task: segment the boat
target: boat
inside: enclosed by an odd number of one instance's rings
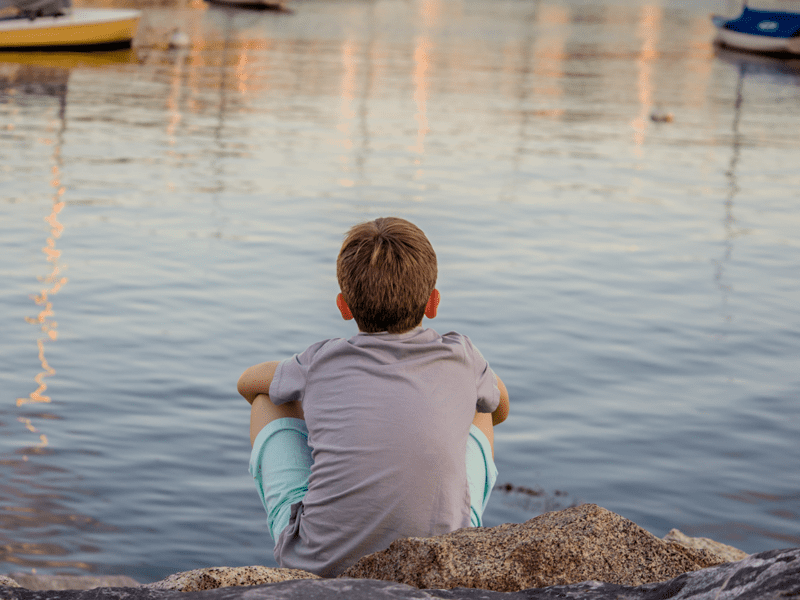
[[[14,16],[0,19],[0,51],[17,50],[77,50],[109,50],[130,48],[141,17],[141,11],[132,9],[88,8],[67,9],[64,13],[41,16]]]
[[[712,21],[717,30],[716,43],[730,48],[753,52],[775,54],[800,55],[800,12],[794,12],[754,9],[744,4],[741,15],[734,19],[729,19],[716,15],[712,16]]]
[[[283,12],[288,12],[284,5],[283,0],[205,0],[210,4],[223,7],[240,8],[254,10],[269,10]]]

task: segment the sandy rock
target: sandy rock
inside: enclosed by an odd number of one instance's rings
[[[668,580],[678,575],[726,562],[714,554],[659,539],[632,522],[596,505],[587,504],[541,515],[522,524],[506,524],[491,528],[467,528],[435,538],[409,538],[395,541],[388,549],[364,557],[343,573],[342,577],[364,578],[395,581],[424,589],[478,588],[505,592],[590,581],[632,586]]]
[[[9,574],[19,586],[29,590],[87,590],[102,587],[136,587],[141,585],[132,578],[122,575],[94,576],[72,575],[53,575],[18,572]]]
[[[249,566],[245,567],[217,567],[192,570],[171,575],[165,579],[154,583],[147,584],[143,587],[156,590],[172,590],[184,592],[200,591],[235,586],[248,586],[302,579],[319,579],[317,575],[297,569],[272,568],[260,566]]]
[[[737,548],[703,537],[689,537],[677,529],[671,529],[663,539],[669,542],[675,542],[691,548],[706,550],[718,556],[726,562],[733,562],[741,560],[749,556],[747,553]]]
[[[21,587],[15,580],[8,576],[0,575],[0,586],[13,587]]]

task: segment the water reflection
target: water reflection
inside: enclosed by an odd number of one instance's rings
[[[116,51],[102,52],[0,52],[0,80],[7,89],[13,88],[21,93],[54,96],[66,96],[66,82],[72,69],[79,68],[100,68],[113,65],[137,63],[138,59],[134,49],[125,49]]]
[[[535,116],[559,121],[565,116],[564,97],[565,61],[568,57],[567,52],[567,34],[570,30],[568,26],[572,16],[564,6],[542,5],[540,10],[531,13],[526,21],[525,54],[525,63],[526,67],[523,71],[527,80],[528,72],[527,65],[529,60],[527,48],[533,43],[533,86],[530,93],[533,98],[547,98],[552,106],[543,110],[536,111]]]
[[[425,153],[425,138],[430,130],[427,114],[428,89],[429,85],[427,72],[429,68],[431,59],[431,40],[426,36],[419,36],[416,40],[413,59],[414,69],[413,77],[414,87],[413,98],[416,104],[417,111],[414,117],[418,125],[416,143],[411,150],[420,156],[415,160],[415,164],[420,165],[422,157]],[[420,175],[422,171],[418,171],[416,175]]]
[[[642,154],[641,148],[644,143],[648,117],[653,103],[653,68],[658,55],[657,47],[662,26],[663,11],[660,7],[650,6],[644,6],[638,26],[637,34],[642,43],[637,61],[638,72],[637,89],[640,110],[639,114],[631,123],[634,133],[633,139],[636,146],[637,157],[641,158]]]
[[[723,201],[723,217],[724,239],[722,256],[714,261],[715,269],[714,279],[722,295],[725,322],[733,320],[733,316],[728,310],[728,300],[732,291],[726,271],[731,261],[734,249],[734,240],[745,232],[736,227],[735,201],[741,191],[739,172],[743,148],[747,147],[747,137],[742,131],[742,121],[748,106],[748,92],[757,89],[759,77],[772,78],[784,84],[790,83],[800,87],[800,59],[782,59],[716,47],[715,53],[716,58],[734,66],[737,72],[731,124],[731,155],[725,175],[728,183],[728,189]],[[800,515],[796,512],[800,494],[777,494],[754,490],[741,490],[734,493],[723,493],[719,495],[728,500],[751,506],[753,511],[761,511],[780,520],[771,528],[755,526],[751,523],[736,521],[717,523],[706,523],[686,529],[691,534],[722,538],[727,537],[730,543],[739,543],[754,537],[761,537],[773,540],[781,547],[800,546],[800,536],[788,532],[796,525],[787,526],[787,522],[796,522]]]
[[[69,498],[68,492],[46,483],[50,479],[62,477],[69,479],[69,473],[63,469],[38,461],[28,459],[28,455],[35,453],[31,448],[19,450],[25,454],[20,458],[0,459],[0,467],[4,471],[3,482],[0,486],[0,562],[33,569],[64,568],[90,571],[95,568],[87,562],[68,558],[77,549],[66,546],[63,540],[80,538],[75,531],[94,532],[110,529],[93,518],[70,511],[67,505]],[[89,545],[83,543],[79,549],[84,552],[97,551]],[[45,414],[29,415],[38,419],[59,417]],[[65,536],[64,530],[71,532]]]
[[[26,322],[38,326],[44,335],[37,339],[38,356],[42,369],[34,378],[37,387],[26,397],[16,399],[17,407],[27,404],[51,402],[51,398],[44,393],[47,389],[46,378],[54,376],[57,371],[48,363],[45,353],[45,344],[56,341],[58,337],[58,324],[55,320],[52,299],[69,280],[64,274],[65,267],[61,262],[61,250],[57,248],[57,241],[62,235],[64,227],[57,217],[65,205],[62,198],[66,188],[61,184],[62,154],[63,139],[66,126],[66,99],[69,70],[58,67],[42,67],[34,65],[24,65],[15,75],[12,85],[18,84],[24,93],[36,93],[55,96],[58,100],[57,116],[50,125],[54,129],[51,136],[38,139],[39,143],[52,147],[50,185],[53,189],[49,214],[44,219],[51,229],[42,250],[51,271],[39,280],[44,286],[31,298],[40,309],[36,317],[25,317]],[[19,420],[33,433],[40,433],[29,417],[19,416]],[[37,448],[47,447],[48,443],[47,436],[41,432]]]
[[[739,68],[745,76],[772,76],[783,82],[800,85],[800,58],[782,58],[743,52],[719,46],[714,49],[715,57]]]
[[[148,17],[130,64],[90,76],[63,67],[13,87],[40,96],[17,127],[37,127],[43,111],[68,98],[69,127],[61,105],[68,152],[48,179],[66,181],[70,191],[44,190],[47,232],[25,246],[57,253],[79,238],[81,260],[93,261],[114,246],[114,260],[93,264],[96,287],[87,287],[76,254],[39,258],[49,269],[35,290],[42,302],[19,327],[40,337],[40,359],[36,360],[31,336],[25,386],[13,393],[24,401],[11,420],[27,447],[2,464],[2,559],[19,565],[61,564],[70,558],[108,564],[151,565],[174,572],[218,561],[249,561],[257,554],[238,542],[254,539],[250,495],[229,505],[219,474],[240,470],[243,450],[235,447],[210,457],[208,471],[193,470],[192,458],[240,435],[239,424],[223,421],[210,433],[208,410],[232,390],[219,366],[236,361],[219,341],[237,334],[238,321],[211,325],[208,314],[239,314],[250,309],[241,291],[253,242],[278,256],[299,256],[289,280],[275,283],[284,301],[312,290],[299,274],[316,247],[282,241],[307,223],[329,241],[339,236],[341,223],[377,210],[408,211],[436,224],[456,270],[449,283],[458,294],[469,295],[473,278],[501,266],[481,282],[511,303],[506,317],[520,324],[501,332],[525,355],[530,341],[562,347],[534,378],[552,382],[538,391],[514,357],[505,360],[518,388],[526,390],[516,426],[524,435],[505,438],[506,474],[516,485],[498,489],[492,519],[517,520],[601,494],[618,503],[626,498],[557,443],[574,435],[612,455],[616,449],[602,436],[625,438],[624,417],[633,416],[641,436],[656,435],[647,425],[647,407],[603,414],[604,435],[587,426],[595,403],[572,409],[586,397],[611,405],[594,373],[632,385],[612,403],[617,408],[633,397],[666,398],[669,385],[656,371],[682,372],[680,332],[701,322],[664,298],[657,278],[674,281],[676,295],[708,294],[713,307],[720,301],[706,258],[712,255],[722,295],[745,278],[729,269],[744,189],[753,181],[741,162],[750,125],[760,123],[745,98],[731,124],[733,70],[712,59],[707,16],[686,8],[542,1],[479,3],[453,0],[297,2],[296,16],[245,13],[186,2],[149,0]],[[113,344],[136,369],[136,389],[114,397],[132,416],[106,409],[89,370]],[[58,282],[69,294],[90,300],[68,315],[91,325],[98,317],[115,319],[119,327],[97,328],[73,366],[54,358],[73,340],[57,334],[66,304]],[[643,515],[658,527],[660,506],[684,506],[673,480],[635,470],[655,458],[640,456],[629,477],[641,477]],[[605,339],[633,353],[644,338],[665,349],[663,361],[590,364]],[[78,429],[84,423],[121,441],[87,462],[58,435]],[[102,556],[70,556],[76,541],[104,526],[69,509],[71,505],[125,530],[123,536],[94,537]],[[316,333],[316,322],[287,325],[274,320],[275,344]],[[648,115],[662,99],[683,113],[673,126],[650,125]],[[721,501],[712,518],[748,520],[728,513],[731,503],[691,484],[691,502],[707,507],[707,495]],[[711,232],[687,237],[686,224],[700,221],[693,206],[711,204]],[[159,402],[164,381],[176,397],[197,394],[201,411]],[[78,503],[68,481],[103,491],[102,502]],[[192,36],[191,48],[168,50],[164,42],[175,25]],[[495,313],[475,317],[462,312],[481,336],[492,338]],[[189,320],[209,328],[202,340],[191,327],[191,348],[174,341]],[[174,266],[201,264],[204,276],[188,288]],[[693,258],[672,260],[678,246],[701,262],[702,293],[695,288]],[[677,318],[673,329],[648,329],[663,308]],[[652,235],[652,244],[634,261],[618,254]],[[167,363],[197,366],[205,382],[168,370]],[[685,380],[701,386],[724,369],[710,359],[709,372]],[[179,445],[158,426],[175,423],[184,435]],[[796,514],[789,503],[769,503],[770,515]],[[203,520],[233,534],[227,539],[195,524]],[[545,428],[547,455],[529,451]],[[547,411],[548,402],[564,404],[536,422],[533,411]],[[497,247],[480,236],[507,232]],[[669,454],[689,438],[654,449]],[[589,375],[564,368],[589,362]],[[714,167],[701,174],[692,163],[704,162]],[[26,159],[11,157],[10,167],[18,169]],[[102,155],[110,145],[122,158]],[[725,430],[724,410],[714,429]],[[207,246],[192,238],[208,232]],[[701,339],[696,352],[711,355]],[[119,272],[135,275],[123,284]],[[535,460],[553,469],[537,471]]]
[[[722,258],[715,261],[716,266],[715,281],[722,294],[723,307],[727,307],[727,303],[731,290],[731,286],[725,282],[725,268],[730,262],[733,250],[734,225],[735,221],[733,213],[734,198],[740,190],[737,180],[737,166],[740,160],[742,139],[741,141],[740,125],[743,97],[744,73],[744,65],[739,65],[739,70],[736,87],[732,125],[732,149],[730,161],[726,174],[728,181],[728,192],[724,201],[724,215],[723,224],[725,232],[724,251]],[[724,317],[726,321],[732,320],[732,316],[727,313]]]
[[[794,79],[800,85],[800,59],[781,59],[717,47],[715,51],[716,57],[736,67],[737,75],[733,106],[733,116],[731,124],[731,154],[726,174],[728,189],[723,204],[724,249],[722,257],[714,261],[715,267],[714,279],[718,288],[721,292],[723,305],[727,309],[728,301],[732,288],[726,280],[726,268],[731,260],[733,252],[733,240],[743,233],[735,228],[734,201],[740,190],[737,172],[741,158],[744,137],[741,131],[742,114],[745,108],[745,85],[747,77],[759,75],[776,76],[784,80]],[[732,315],[726,313],[723,318],[727,321],[732,320]]]
[[[502,499],[503,503],[521,510],[531,516],[536,516],[549,512],[577,506],[584,503],[581,499],[570,498],[568,492],[561,490],[556,490],[549,492],[541,488],[531,488],[524,486],[520,486],[509,483],[496,484],[495,493],[502,493]]]
[[[92,570],[92,565],[83,561],[66,558],[77,550],[59,542],[64,539],[62,530],[95,531],[109,529],[93,518],[76,513],[69,508],[70,495],[75,492],[71,484],[64,488],[54,482],[60,480],[73,482],[74,478],[66,469],[55,465],[51,459],[60,452],[52,447],[42,424],[62,420],[58,414],[44,411],[42,405],[52,404],[52,397],[47,394],[48,380],[57,374],[47,357],[48,348],[60,337],[53,299],[68,282],[62,251],[57,245],[66,228],[59,218],[66,205],[64,198],[66,189],[62,181],[64,164],[63,152],[67,123],[68,91],[71,69],[80,66],[96,66],[129,61],[132,56],[130,51],[90,55],[46,53],[0,53],[0,92],[12,102],[17,98],[55,98],[57,103],[44,135],[37,138],[35,142],[49,148],[49,186],[52,190],[43,219],[49,228],[41,251],[50,272],[39,278],[39,290],[30,297],[39,311],[34,315],[25,317],[25,322],[38,328],[42,334],[36,340],[40,370],[34,377],[33,389],[27,396],[16,398],[17,419],[38,441],[17,447],[13,457],[0,458],[3,477],[0,486],[0,562],[33,569],[60,568]],[[97,551],[91,545],[83,544],[79,549],[85,552]],[[8,126],[12,131],[15,125],[9,122]]]
[[[511,174],[499,197],[506,201],[516,200],[518,183],[522,177],[524,157],[532,150],[527,146],[534,136],[530,133],[536,118],[560,119],[565,111],[563,103],[548,109],[535,109],[531,106],[543,97],[552,97],[551,101],[563,96],[564,91],[559,82],[563,76],[564,49],[566,42],[563,25],[569,22],[569,13],[562,7],[543,5],[538,0],[531,3],[530,10],[522,18],[525,34],[517,44],[510,42],[503,51],[510,59],[506,69],[517,88],[509,90],[509,95],[517,99],[516,120],[518,124],[517,143],[513,152]],[[547,35],[536,35],[536,24],[547,25]]]
[[[776,541],[779,547],[800,547],[800,536],[789,532],[792,529],[778,527],[770,529],[755,526],[750,523],[733,521],[729,522],[704,524],[693,528],[687,528],[687,533],[694,535],[716,536],[720,539],[726,537],[734,543],[745,540],[749,537],[760,536]],[[796,521],[800,515],[796,512],[800,498],[800,494],[775,494],[762,492],[755,490],[741,490],[734,493],[720,494],[725,498],[732,501],[749,505],[755,510],[760,509],[776,518],[788,521]]]
[[[367,18],[367,33],[363,52],[360,59],[364,70],[362,86],[359,94],[360,100],[358,108],[359,134],[361,142],[355,158],[356,170],[361,183],[365,180],[365,166],[370,147],[370,141],[371,137],[368,126],[369,106],[369,100],[374,83],[376,42],[375,27],[375,3],[370,1]]]
[[[340,96],[340,115],[337,129],[344,137],[339,143],[342,149],[340,160],[342,164],[342,171],[346,174],[348,170],[348,163],[347,152],[354,147],[354,125],[356,114],[354,107],[357,67],[358,63],[357,52],[357,43],[353,40],[346,40],[342,46],[342,55],[343,69]],[[349,176],[339,179],[339,184],[345,187],[352,187],[355,183]]]

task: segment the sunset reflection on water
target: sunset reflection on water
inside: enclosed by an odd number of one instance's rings
[[[40,143],[53,147],[53,161],[50,185],[54,190],[52,198],[51,212],[43,219],[51,228],[42,251],[51,267],[50,274],[39,279],[45,286],[32,299],[42,310],[34,317],[26,317],[26,322],[39,326],[44,336],[37,338],[38,356],[42,369],[34,378],[37,388],[26,397],[16,399],[16,406],[34,403],[51,403],[51,398],[43,393],[47,390],[46,378],[55,375],[56,371],[48,362],[45,353],[45,343],[57,341],[58,335],[58,324],[54,317],[52,297],[56,295],[69,279],[62,274],[65,268],[61,263],[61,250],[56,247],[56,243],[63,233],[64,227],[57,217],[65,205],[62,198],[66,190],[60,181],[62,164],[61,151],[65,126],[65,99],[61,100],[55,125],[56,129],[52,138],[40,139]],[[39,433],[39,443],[36,448],[42,448],[48,445],[47,436],[36,428],[30,418],[21,416],[17,418],[31,433]]]
[[[13,64],[24,59],[0,56],[0,117],[16,115],[0,125],[0,183],[13,191],[0,202],[0,226],[11,287],[0,291],[0,314],[9,315],[0,344],[9,373],[0,416],[0,510],[0,561],[29,568],[123,572],[145,582],[206,564],[273,564],[261,509],[246,470],[245,407],[236,402],[235,379],[257,356],[290,355],[323,335],[341,335],[321,300],[336,284],[331,262],[347,226],[378,214],[399,214],[419,223],[435,240],[448,306],[440,326],[466,329],[514,391],[515,412],[496,437],[502,486],[492,498],[485,523],[520,522],[544,511],[585,501],[599,503],[655,533],[672,527],[756,550],[798,540],[798,487],[782,473],[796,473],[796,368],[788,363],[796,344],[796,232],[798,69],[786,63],[755,65],[714,50],[708,14],[691,3],[443,0],[294,0],[292,14],[254,13],[214,7],[200,0],[136,0],[144,15],[134,49],[125,55],[41,59],[49,68]],[[189,35],[191,46],[171,50],[166,43],[175,28]],[[5,94],[3,72],[28,73],[33,83],[13,81]],[[668,124],[650,118],[659,106],[676,117]],[[133,0],[95,0],[109,6]]]
[[[37,277],[41,288],[29,297],[38,309],[37,315],[24,317],[25,322],[38,328],[41,334],[35,339],[40,370],[33,378],[34,389],[26,396],[16,398],[17,421],[39,439],[31,445],[23,440],[12,457],[0,458],[4,475],[0,484],[0,562],[31,569],[34,573],[39,569],[63,569],[91,571],[95,568],[88,562],[71,557],[76,550],[63,543],[62,531],[100,531],[109,529],[95,519],[75,512],[69,506],[69,496],[75,490],[55,484],[57,480],[74,481],[74,475],[47,460],[57,451],[51,445],[43,423],[54,423],[63,419],[57,413],[44,411],[42,405],[49,405],[54,401],[48,393],[47,379],[56,375],[56,369],[50,364],[46,355],[48,347],[58,339],[59,333],[53,299],[67,283],[66,269],[58,243],[65,229],[59,218],[66,205],[64,198],[66,189],[62,182],[63,159],[62,152],[66,127],[66,97],[70,70],[60,64],[91,64],[99,58],[50,55],[31,55],[20,58],[31,63],[14,70],[10,83],[14,88],[56,96],[57,102],[44,135],[37,138],[35,142],[49,150],[50,170],[48,184],[52,191],[47,214],[43,218],[49,229],[41,251],[49,268],[47,275]],[[97,551],[90,544],[83,544],[82,552]],[[41,58],[41,64],[36,64],[36,58]]]

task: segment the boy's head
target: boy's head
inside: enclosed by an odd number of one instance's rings
[[[405,333],[420,324],[435,287],[437,272],[436,255],[428,239],[418,227],[401,218],[387,217],[359,224],[350,229],[344,241],[337,260],[337,275],[342,295],[361,332],[372,333],[386,331],[393,333]]]

